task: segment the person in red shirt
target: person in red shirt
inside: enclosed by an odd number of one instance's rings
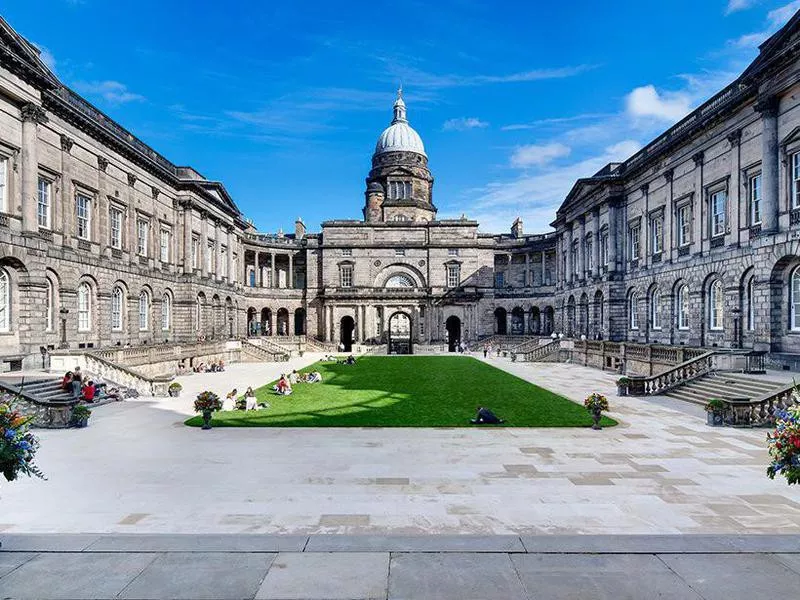
[[[93,381],[89,380],[83,388],[82,393],[83,400],[87,402],[93,402],[95,396],[96,390]]]

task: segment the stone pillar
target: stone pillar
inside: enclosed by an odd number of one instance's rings
[[[227,281],[229,284],[235,281],[233,260],[234,250],[235,238],[232,234],[232,230],[229,226],[226,231],[227,261]]]
[[[705,192],[703,186],[703,162],[704,156],[702,152],[698,152],[692,157],[695,165],[695,183],[694,187],[695,191],[692,213],[693,222],[692,245],[694,249],[694,253],[702,253],[703,249],[704,213],[703,207],[705,202]]]
[[[728,191],[727,206],[727,211],[732,240],[730,240],[738,245],[740,233],[740,225],[743,209],[745,217],[744,223],[748,222],[747,218],[748,204],[746,200],[740,204],[741,189],[740,182],[740,159],[739,144],[741,136],[741,130],[735,130],[727,136],[728,141],[731,147],[730,151],[731,157],[730,165],[731,170],[730,183]]]
[[[22,195],[21,199],[22,211],[22,228],[24,232],[38,232],[37,213],[38,173],[38,125],[46,123],[48,119],[43,108],[30,102],[21,108],[22,130],[22,146],[21,150],[22,176]],[[9,213],[16,212],[10,197],[7,209]]]
[[[572,285],[574,278],[575,267],[573,263],[572,245],[573,231],[571,222],[567,227],[564,238],[565,240],[565,246],[564,250],[566,253],[566,270],[565,279],[566,283]]]
[[[673,222],[677,224],[676,211],[673,201],[673,183],[674,169],[669,169],[664,172],[664,176],[667,189],[666,198],[666,205],[664,213],[663,240],[663,253],[665,258],[669,260],[673,260],[673,251],[676,246],[677,235],[674,229]]]
[[[274,288],[278,288],[278,283],[276,279],[276,275],[275,262],[276,254],[272,251],[270,254],[270,272],[271,274],[270,287]]]
[[[779,195],[779,159],[778,136],[778,99],[773,96],[762,100],[755,107],[757,111],[761,113],[762,129],[762,141],[761,202],[762,222],[761,229],[762,233],[778,231]]]
[[[213,259],[214,269],[214,280],[218,282],[221,278],[222,267],[221,252],[221,230],[219,222],[215,221],[214,226],[214,255]]]
[[[208,218],[206,213],[201,213],[200,257],[201,265],[201,276],[205,278],[209,275],[207,266],[208,262],[207,255],[209,251],[208,246]]]
[[[524,269],[523,286],[533,286],[533,279],[530,275],[530,256],[527,251],[525,254],[525,265]]]
[[[545,280],[546,272],[546,252],[542,250],[541,257],[541,281],[542,285],[546,285],[546,278]]]
[[[189,275],[193,271],[191,258],[192,244],[192,210],[191,203],[187,201],[183,203],[183,237],[184,273]]]
[[[599,209],[594,211],[592,221],[592,253],[593,275],[595,279],[599,279],[601,272],[601,267],[599,261],[599,249],[600,245],[599,232]]]
[[[617,269],[617,246],[618,242],[617,237],[617,209],[615,205],[609,203],[608,210],[608,274],[615,273]]]
[[[293,262],[294,257],[292,251],[288,255],[288,263],[287,284],[287,288],[292,289],[294,286],[294,280],[293,273],[294,275]]]
[[[586,233],[585,218],[581,217],[578,221],[578,278],[581,283],[586,280],[586,246],[585,241]]]

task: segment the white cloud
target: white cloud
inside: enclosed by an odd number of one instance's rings
[[[667,92],[660,94],[652,84],[633,89],[626,98],[626,109],[629,115],[635,117],[651,117],[665,121],[676,122],[689,112],[691,107],[691,100],[688,94],[681,92]]]
[[[506,125],[501,127],[502,131],[530,130],[546,126],[563,124],[572,122],[602,118],[612,116],[612,113],[585,113],[568,117],[548,118],[536,120],[529,123],[522,123]]]
[[[800,0],[795,0],[787,4],[774,9],[768,13],[767,20],[772,30],[776,30],[785,24],[800,8]]]
[[[470,117],[468,118],[455,118],[445,121],[442,128],[445,131],[461,131],[479,128],[484,128],[488,127],[489,123],[474,117]]]
[[[750,8],[755,5],[758,0],[729,0],[725,13],[727,15]]]
[[[114,104],[121,104],[125,103],[145,100],[144,96],[129,91],[126,85],[121,82],[110,80],[98,81],[86,82],[78,81],[74,83],[74,87],[78,92],[89,95],[102,97],[107,101]]]
[[[515,149],[510,159],[511,165],[516,168],[537,167],[543,166],[558,158],[560,158],[570,155],[571,148],[561,143],[551,143],[543,145],[526,145],[518,147]]]
[[[767,23],[764,30],[745,34],[728,42],[728,46],[740,49],[751,49],[756,48],[785,24],[800,8],[800,0],[794,0],[789,3],[776,8],[768,12],[766,19]]]

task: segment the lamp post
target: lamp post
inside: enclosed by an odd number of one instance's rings
[[[60,349],[69,349],[69,344],[67,341],[66,326],[67,320],[67,316],[69,312],[68,308],[63,307],[59,310],[61,321],[61,341],[59,345]]]

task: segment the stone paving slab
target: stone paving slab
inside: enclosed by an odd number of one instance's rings
[[[160,554],[122,591],[118,598],[129,600],[159,600],[163,598],[174,600],[237,600],[254,596],[277,554],[253,553],[176,553]]]
[[[85,549],[94,552],[264,552],[273,553],[285,551],[302,552],[309,537],[294,535],[268,535],[246,534],[231,535],[219,534],[124,534],[122,535],[104,535],[99,537]]]
[[[723,553],[736,551],[732,536],[699,534],[695,535],[559,535],[520,536],[527,553],[607,553],[628,554],[685,553]],[[777,536],[762,536],[766,538],[759,543],[753,542],[752,547],[762,545],[761,552],[769,551],[770,540]],[[774,542],[773,551],[784,551],[784,546],[782,541]],[[792,538],[800,549],[800,536],[786,536]],[[743,551],[748,544],[742,539],[739,550]]]
[[[0,578],[22,565],[36,556],[38,554],[31,552],[0,552]]]
[[[390,553],[333,553],[317,552],[315,553],[282,553],[277,556],[256,596],[256,600],[382,600],[386,598]]]
[[[700,596],[673,572],[657,556],[640,554],[630,555],[607,555],[585,554],[557,555],[553,554],[513,554],[511,559],[529,597],[551,600],[583,599],[602,600],[638,600],[654,598],[665,600],[702,600]]]
[[[0,542],[2,546],[0,550],[5,551],[68,552],[79,552],[87,548],[99,538],[98,534],[30,534],[0,533]]]
[[[518,536],[442,535],[398,536],[362,535],[310,535],[305,552],[374,552],[378,551],[389,552],[525,552],[524,547]]]

